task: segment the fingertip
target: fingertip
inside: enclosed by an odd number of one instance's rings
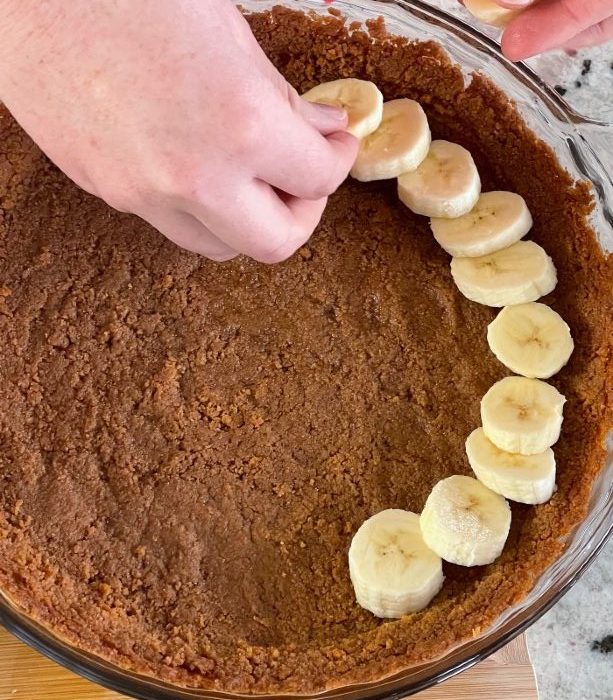
[[[503,54],[511,61],[516,62],[523,60],[534,54],[526,48],[525,41],[524,32],[520,29],[514,27],[513,23],[502,33],[501,44],[501,49]]]

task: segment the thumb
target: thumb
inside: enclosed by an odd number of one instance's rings
[[[339,107],[311,102],[300,97],[298,97],[295,103],[296,111],[312,126],[324,136],[341,131],[345,131],[348,124],[348,116],[345,110]]]

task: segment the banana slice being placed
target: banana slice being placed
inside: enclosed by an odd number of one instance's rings
[[[346,78],[320,84],[303,94],[303,98],[312,102],[337,106],[346,109],[348,116],[348,124],[347,131],[357,138],[362,139],[375,131],[381,123],[383,112],[383,96],[374,83],[354,78]]]
[[[441,589],[443,582],[442,563],[440,558],[425,545],[421,532],[419,515],[398,509],[387,509],[373,516],[364,522],[353,537],[349,551],[349,569],[358,604],[380,618],[398,618],[408,613],[422,610]]]
[[[427,155],[431,141],[430,131],[426,115],[419,103],[409,99],[398,99],[384,103],[382,120],[379,128],[361,142],[357,158],[351,170],[352,177],[363,182],[393,178],[417,168]]]
[[[542,453],[531,455],[514,454],[501,450],[486,437],[483,428],[478,428],[471,433],[466,441],[466,452],[470,465],[479,481],[493,491],[510,500],[526,504],[540,504],[549,500],[555,489],[556,465],[553,450],[549,447]]]
[[[401,201],[414,213],[425,216],[451,218],[459,217],[471,210],[477,202],[481,189],[480,177],[470,152],[457,144],[442,140],[434,140],[431,145],[426,157],[416,170],[405,173],[398,177],[398,194]]]
[[[520,14],[520,10],[515,10],[504,8],[500,6],[491,0],[464,0],[464,6],[474,17],[486,24],[499,27],[504,27],[511,21]]]
[[[563,406],[566,398],[553,386],[537,379],[513,376],[505,378],[494,384],[481,400],[481,416],[483,428],[486,435],[499,449],[509,452],[529,455],[541,453],[554,444],[559,438],[563,417]]]
[[[472,210],[460,217],[451,220],[444,218],[432,218],[430,225],[435,238],[444,250],[455,257],[480,257],[511,246],[528,233],[532,226],[532,217],[524,200],[519,194],[503,191],[492,191],[481,194]]]
[[[553,262],[542,247],[532,241],[519,241],[509,247],[491,254],[474,258],[462,258],[454,257],[451,262],[451,274],[457,286],[464,296],[475,302],[494,307],[500,307],[531,302],[551,292],[557,284],[557,274]]]
[[[502,552],[509,532],[511,521],[511,511],[509,505],[503,497],[488,488],[472,477],[455,475],[438,482],[429,495],[420,518],[420,524],[424,540],[429,547],[446,561],[464,566],[484,565],[493,562]]]
[[[516,374],[531,378],[549,378],[560,370],[568,361],[574,349],[574,345],[569,326],[565,323],[561,316],[548,306],[540,303],[532,302],[503,308],[488,326],[487,339],[490,348],[499,361]]]

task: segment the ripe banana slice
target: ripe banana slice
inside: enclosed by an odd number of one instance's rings
[[[460,475],[455,475],[440,481],[435,485],[427,499],[420,520],[420,524],[424,540],[429,547],[446,561],[465,566],[484,565],[493,562],[502,552],[509,532],[511,521],[511,510],[505,499],[473,478]]]
[[[347,111],[349,121],[347,131],[357,138],[362,139],[375,131],[381,123],[383,112],[383,96],[374,83],[354,78],[347,78],[319,84],[302,95],[308,101],[342,107]]]
[[[426,115],[419,103],[409,99],[396,99],[383,104],[383,117],[379,128],[361,142],[357,158],[351,171],[352,177],[363,182],[393,178],[418,167],[427,155],[431,141],[430,131]]]
[[[483,397],[481,403],[481,416],[483,428],[486,435],[499,449],[509,452],[530,455],[541,453],[556,442],[559,437],[563,418],[562,414],[565,397],[553,386],[537,379],[512,376],[503,379],[494,384]]]
[[[416,170],[405,173],[398,177],[398,194],[401,201],[413,212],[420,215],[432,217],[456,218],[470,211],[476,203],[481,190],[481,182],[476,166],[470,153],[460,145],[442,140],[435,140],[431,144],[428,154]]]
[[[451,275],[462,294],[472,301],[494,307],[500,307],[531,302],[551,292],[557,284],[557,274],[553,262],[542,247],[532,241],[519,241],[509,247],[491,254],[474,258],[464,258],[454,257],[451,261]]]
[[[476,18],[486,24],[499,27],[504,27],[521,12],[518,10],[513,10],[501,7],[491,0],[464,0],[464,5],[469,12]]]
[[[544,452],[533,455],[514,454],[500,450],[486,436],[483,428],[478,428],[471,433],[466,441],[466,451],[469,463],[479,481],[493,491],[510,500],[526,504],[540,504],[549,500],[555,489],[556,465],[553,450],[548,447]]]
[[[440,558],[426,546],[422,537],[418,515],[398,509],[387,509],[373,516],[364,522],[353,537],[349,551],[349,569],[358,604],[380,618],[398,618],[408,613],[422,610],[440,590],[443,582],[442,563]]]
[[[500,362],[516,374],[531,378],[549,378],[560,370],[568,361],[574,349],[574,345],[569,326],[565,323],[561,316],[548,306],[540,303],[532,302],[503,308],[488,326],[487,335],[489,347]]]
[[[490,191],[482,194],[471,211],[456,219],[434,218],[429,222],[435,239],[450,255],[457,257],[479,257],[509,247],[527,234],[532,226],[532,217],[524,200],[520,195],[511,192],[499,191]]]

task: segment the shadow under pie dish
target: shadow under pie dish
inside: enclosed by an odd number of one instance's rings
[[[4,110],[1,119],[0,322],[6,350],[0,362],[2,413],[0,428],[0,585],[13,607],[57,637],[55,649],[71,646],[102,659],[100,667],[84,656],[80,667],[115,687],[147,697],[182,697],[131,673],[209,693],[313,693],[359,683],[368,684],[411,668],[420,669],[469,640],[477,640],[537,586],[540,577],[565,556],[566,538],[593,509],[590,497],[605,460],[603,441],[609,424],[611,263],[592,228],[592,190],[567,173],[550,148],[529,129],[504,94],[482,75],[467,79],[437,43],[411,43],[388,36],[379,21],[354,32],[339,16],[313,17],[278,8],[248,16],[255,34],[272,60],[301,93],[321,81],[348,76],[374,80],[387,98],[412,97],[424,106],[435,138],[454,140],[472,151],[486,189],[511,189],[526,198],[535,219],[529,238],[541,244],[555,261],[559,285],[543,300],[567,319],[576,347],[568,365],[550,381],[568,398],[562,435],[555,447],[559,488],[549,503],[535,507],[513,504],[511,533],[502,556],[491,565],[467,569],[446,564],[444,588],[425,611],[386,623],[356,606],[346,565],[350,539],[364,519],[386,507],[420,511],[434,483],[454,473],[470,474],[463,441],[479,423],[479,400],[493,383],[509,374],[489,351],[484,332],[495,311],[465,300],[451,281],[448,256],[435,244],[425,218],[413,215],[397,201],[394,182],[358,183],[350,180],[333,196],[314,238],[288,262],[268,268],[243,258],[220,266],[176,249],[137,219],[116,213],[76,188],[45,159]],[[466,662],[470,652],[410,682],[408,675],[399,681],[405,691]],[[601,503],[600,520],[592,520],[592,551],[611,523]],[[560,572],[558,592],[570,581]],[[364,696],[382,693],[365,685]],[[489,639],[488,651],[504,639]]]

